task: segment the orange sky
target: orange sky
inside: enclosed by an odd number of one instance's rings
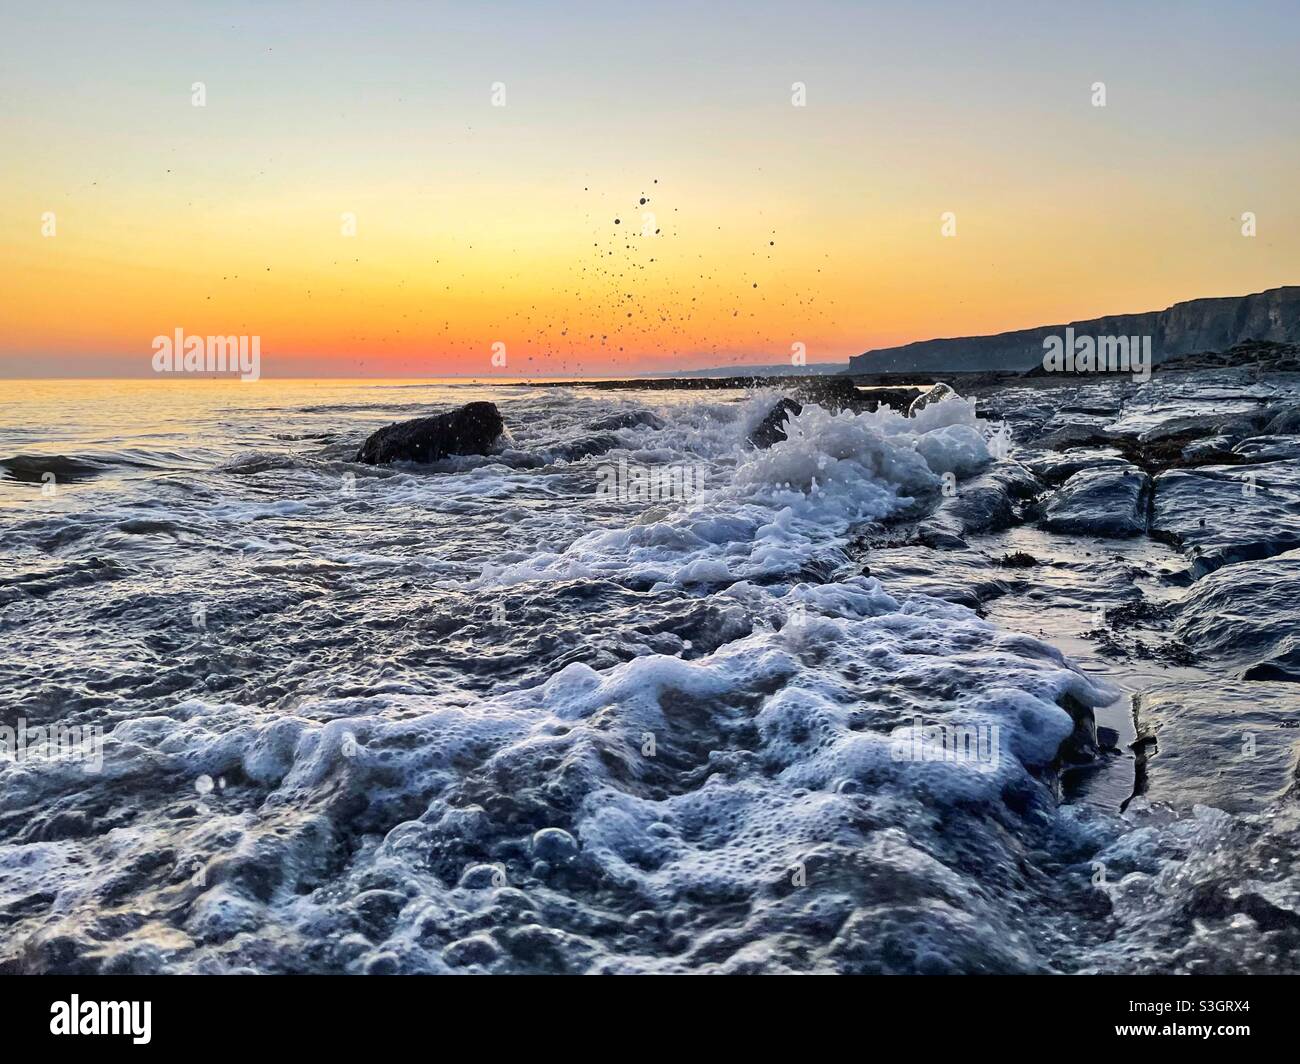
[[[1287,8],[1267,5],[1248,29],[1195,4],[1137,14],[1104,4],[1076,26],[1024,9],[978,20],[955,5],[941,17],[823,8],[821,18],[756,7],[743,28],[684,6],[633,32],[594,9],[430,17],[403,7],[366,22],[354,10],[326,5],[309,29],[289,13],[236,4],[221,15],[193,12],[165,21],[86,14],[71,27],[54,11],[13,16],[0,47],[6,194],[0,198],[0,376],[148,375],[152,336],[173,332],[260,335],[265,376],[564,375],[787,361],[798,343],[813,364],[912,339],[999,331],[1300,282],[1296,66],[1281,43]],[[1091,84],[1107,78],[1107,107],[1093,107]],[[1257,236],[1242,237],[1241,212],[1257,214]],[[956,236],[940,235],[943,212],[956,215]],[[807,85],[807,106],[792,106],[794,82]],[[204,82],[206,106],[193,107],[191,85]],[[493,344],[505,344],[507,366],[492,366]],[[505,106],[493,106],[493,83],[505,84]]]

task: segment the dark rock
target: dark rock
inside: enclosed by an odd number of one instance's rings
[[[619,446],[621,441],[612,434],[606,433],[580,437],[560,443],[549,448],[547,454],[553,460],[575,461],[585,457],[601,455]]]
[[[1036,476],[1049,485],[1058,485],[1077,473],[1087,469],[1117,468],[1122,469],[1130,468],[1130,464],[1117,449],[1110,447],[1096,449],[1072,448],[1023,458],[1024,465]]]
[[[805,403],[815,403],[833,412],[837,412],[845,409],[858,410],[862,409],[865,397],[849,377],[833,375],[835,376],[809,377],[799,379],[794,388],[796,396]]]
[[[1214,466],[1164,472],[1155,478],[1151,535],[1189,553],[1193,577],[1199,578],[1229,563],[1267,558],[1300,547],[1300,465],[1293,462],[1275,462],[1244,466]]]
[[[960,484],[955,494],[942,497],[933,513],[916,525],[913,541],[935,549],[948,550],[964,550],[967,546],[965,537],[1004,530],[1020,523],[1021,517],[1016,502],[1037,496],[1044,486],[1026,469],[1015,461],[1003,461]]]
[[[1247,339],[1218,350],[1206,350],[1170,359],[1160,366],[1161,370],[1190,371],[1188,370],[1252,367],[1272,372],[1300,371],[1300,346],[1295,343],[1271,340]]]
[[[1205,414],[1191,415],[1167,419],[1138,435],[1138,443],[1145,445],[1157,442],[1176,439],[1184,441],[1183,445],[1216,437],[1229,437],[1234,441],[1256,433],[1263,427],[1267,420],[1266,413],[1262,410],[1251,413]]]
[[[107,465],[91,460],[59,455],[35,455],[20,454],[0,460],[0,479],[7,477],[21,482],[40,483],[50,474],[57,483],[69,483],[92,478],[109,469]]]
[[[1273,415],[1271,419],[1264,429],[1264,433],[1271,435],[1300,435],[1300,403],[1271,408],[1269,413]]]
[[[1116,444],[1130,461],[1153,475],[1171,469],[1206,465],[1212,462],[1219,465],[1234,464],[1243,460],[1234,453],[1232,445],[1245,438],[1259,434],[1270,419],[1269,411],[1261,407],[1256,411],[1219,414],[1198,414],[1167,419],[1136,436],[1117,439]]]
[[[486,454],[504,430],[504,423],[495,404],[488,402],[473,402],[451,412],[394,424],[378,430],[367,439],[358,452],[355,461],[371,464],[379,464],[398,461],[428,463],[456,454]]]
[[[1034,444],[1044,450],[1065,451],[1080,448],[1103,448],[1113,445],[1117,439],[1111,432],[1097,425],[1070,423],[1055,427],[1049,422],[1044,428],[1044,434]]]
[[[1146,474],[1130,466],[1126,469],[1110,468],[1083,470],[1068,478],[1050,501],[1040,522],[1042,527],[1051,532],[1119,538],[1143,534],[1146,530],[1151,484]]]
[[[1246,562],[1221,568],[1195,583],[1183,602],[1174,633],[1193,650],[1242,668],[1241,678],[1300,682],[1300,549],[1264,560]],[[1300,705],[1300,698],[1294,695],[1292,705]]]
[[[801,413],[802,405],[789,398],[781,398],[749,436],[749,441],[758,448],[765,449],[776,443],[786,439],[785,424],[789,417]]]
[[[876,387],[861,390],[862,399],[861,408],[869,412],[873,412],[883,406],[887,406],[900,413],[906,412],[914,401],[923,394],[922,389],[913,387]]]
[[[1233,448],[1234,438],[1226,435],[1220,435],[1190,443],[1182,447],[1181,452],[1182,461],[1190,465],[1205,464],[1221,464],[1225,461],[1233,462]]]
[[[1024,500],[1036,497],[1044,490],[1044,485],[1032,471],[1017,461],[1007,460],[995,464],[982,475],[986,481],[1000,485],[1012,499]]]
[[[1300,460],[1300,438],[1287,435],[1265,435],[1244,439],[1231,449],[1239,462],[1260,463],[1284,460]]]

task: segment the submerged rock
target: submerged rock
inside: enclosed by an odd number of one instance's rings
[[[1300,683],[1300,549],[1271,558],[1223,567],[1194,584],[1183,603],[1174,629],[1179,638],[1192,649],[1240,667],[1242,679],[1281,680]],[[1293,706],[1300,704],[1300,696],[1293,695]]]
[[[1042,527],[1052,532],[1120,538],[1142,534],[1146,531],[1151,484],[1146,474],[1130,466],[1126,468],[1085,469],[1068,478],[1050,501],[1040,522]]]
[[[756,448],[765,449],[787,438],[785,428],[785,424],[789,417],[800,414],[803,406],[791,398],[782,398],[774,406],[750,435],[749,440]]]
[[[1228,680],[1208,688],[1202,681],[1161,685],[1137,695],[1134,710],[1139,739],[1136,790],[1150,800],[1186,808],[1201,804],[1233,812],[1261,809],[1282,796],[1294,785],[1298,736],[1294,729],[1296,697],[1294,688],[1289,684],[1255,683]]]
[[[916,545],[874,550],[870,552],[870,574],[884,583],[896,595],[921,594],[959,604],[978,611],[986,601],[998,598],[1007,593],[1009,586],[1002,573],[997,572],[987,558],[975,551]]]
[[[354,460],[372,465],[398,461],[429,463],[454,454],[486,454],[504,430],[504,423],[496,406],[490,402],[473,402],[447,413],[393,424],[380,429],[366,439]]]

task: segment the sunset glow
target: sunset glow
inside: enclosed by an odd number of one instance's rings
[[[922,12],[830,6],[822,19],[789,5],[648,13],[635,31],[592,5],[541,11],[523,3],[473,11],[411,5],[358,14],[345,5],[317,5],[309,29],[291,6],[225,5],[220,13],[138,5],[132,18],[91,5],[48,5],[14,17],[0,48],[6,190],[0,201],[0,375],[147,375],[150,338],[168,332],[260,334],[267,376],[556,375],[783,362],[800,342],[813,364],[912,339],[992,332],[1296,283],[1300,218],[1293,195],[1300,141],[1275,134],[1290,119],[1300,82],[1286,33],[1270,33],[1267,9],[1246,24],[1206,4],[1168,4],[1091,21],[1023,6],[992,15],[941,4]],[[1242,212],[1259,217],[1258,238],[1241,238]],[[1091,105],[1091,85],[1106,82],[1107,106]],[[956,215],[956,238],[940,236],[943,213]],[[490,361],[495,342],[509,352],[504,369]],[[45,213],[53,212],[57,235],[42,235]]]

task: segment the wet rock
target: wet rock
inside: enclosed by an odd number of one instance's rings
[[[601,455],[619,446],[621,441],[613,434],[604,434],[584,436],[558,444],[548,449],[548,456],[551,460],[576,461],[582,458]]]
[[[1215,466],[1169,471],[1155,477],[1151,535],[1188,553],[1193,576],[1199,578],[1229,563],[1268,558],[1300,546],[1300,463],[1274,462],[1247,466]]]
[[[67,810],[53,814],[47,819],[35,821],[22,837],[33,841],[52,842],[67,839],[84,838],[94,833],[94,821],[85,811]]]
[[[786,439],[785,424],[789,417],[800,414],[803,406],[792,399],[783,397],[773,407],[754,431],[749,435],[749,441],[756,447],[764,449]]]
[[[1263,431],[1270,435],[1300,435],[1300,403],[1284,405],[1270,409],[1269,413],[1273,415]]]
[[[372,465],[398,461],[428,463],[456,454],[487,454],[504,429],[504,423],[495,404],[488,402],[473,402],[447,413],[393,424],[378,430],[366,440],[354,460]]]
[[[1096,448],[1070,448],[1060,451],[1042,453],[1022,458],[1024,465],[1037,477],[1047,484],[1055,486],[1062,483],[1074,474],[1087,469],[1126,469],[1132,467],[1120,451],[1112,447]]]
[[[1295,730],[1296,694],[1293,685],[1226,680],[1210,688],[1200,681],[1162,685],[1141,693],[1135,701],[1135,720],[1139,731],[1137,778],[1137,790],[1152,802],[1162,802],[1188,809],[1197,803],[1236,813],[1260,809],[1280,798],[1294,785],[1299,735]]]
[[[993,465],[982,477],[987,482],[1000,485],[1011,498],[1022,501],[1036,497],[1044,490],[1044,485],[1030,469],[1016,461],[1004,461]]]
[[[958,549],[965,546],[965,536],[1008,528],[1015,524],[1015,513],[1011,498],[1003,485],[982,478],[960,486],[957,495],[944,498],[933,515],[919,526],[919,538],[921,543],[943,549]]]
[[[1271,558],[1222,567],[1195,583],[1183,603],[1174,629],[1178,637],[1195,651],[1241,668],[1240,678],[1300,682],[1300,549]],[[1292,708],[1300,710],[1300,694],[1292,691]]]
[[[1265,435],[1244,439],[1231,449],[1239,461],[1250,463],[1258,463],[1285,460],[1300,460],[1300,438],[1287,435]]]
[[[950,398],[957,398],[958,394],[954,388],[944,382],[938,382],[914,400],[907,409],[907,416],[912,417],[931,404]]]
[[[1119,538],[1143,534],[1146,530],[1151,487],[1150,478],[1139,470],[1131,467],[1082,470],[1068,478],[1049,502],[1040,522],[1042,527],[1051,532]]]
[[[1178,439],[1188,441],[1207,440],[1216,437],[1227,437],[1234,440],[1257,433],[1267,421],[1263,411],[1258,412],[1190,415],[1168,419],[1140,433],[1137,438],[1139,443],[1145,445],[1162,441]]]
[[[1220,435],[1186,444],[1181,450],[1181,459],[1189,465],[1221,463],[1225,460],[1231,461],[1233,456],[1233,436]]]
[[[1045,450],[1063,451],[1079,448],[1101,448],[1109,446],[1115,442],[1116,436],[1109,431],[1095,424],[1066,424],[1054,427],[1049,423],[1045,428],[1044,434],[1034,442],[1036,446]]]
[[[1041,491],[1042,485],[1029,471],[1015,462],[1002,462],[958,486],[956,494],[942,498],[933,514],[917,526],[917,541],[927,546],[946,550],[965,549],[965,537],[1009,528],[1021,522],[1016,501],[1031,498]]]

